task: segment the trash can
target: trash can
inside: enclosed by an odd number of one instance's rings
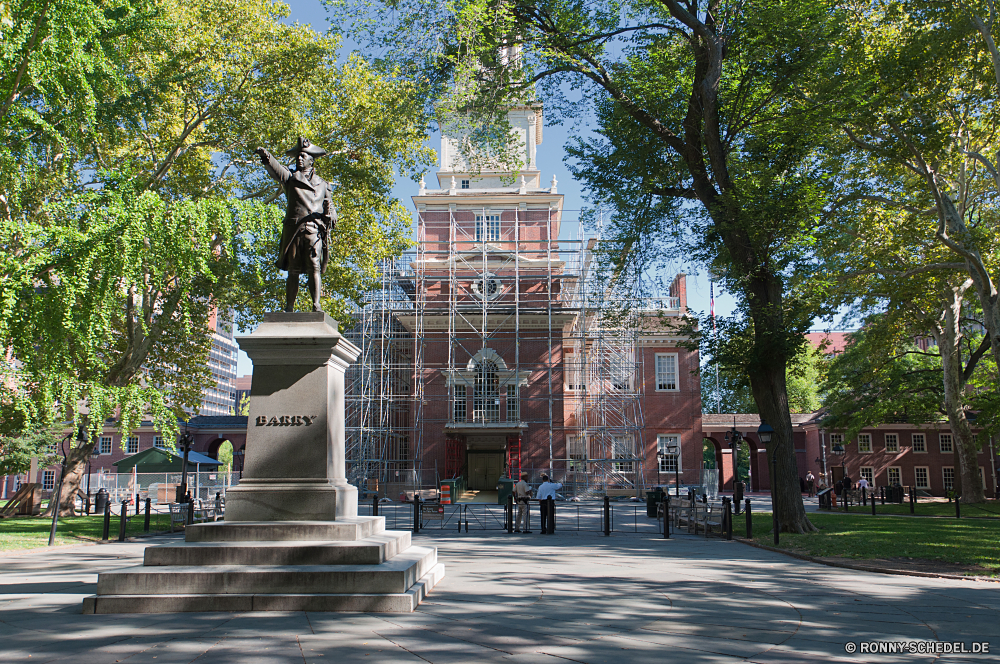
[[[518,480],[511,478],[505,478],[501,477],[498,481],[497,485],[498,499],[498,504],[505,505],[509,496],[513,495],[514,490],[514,486]]]
[[[95,507],[95,514],[103,514],[109,501],[109,491],[105,488],[100,488],[96,494]]]
[[[647,517],[650,518],[657,518],[657,505],[662,502],[664,498],[664,492],[661,486],[655,489],[646,493]]]

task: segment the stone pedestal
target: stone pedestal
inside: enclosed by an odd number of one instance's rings
[[[227,492],[225,522],[190,525],[185,530],[185,542],[147,547],[143,566],[98,574],[97,594],[84,599],[83,613],[166,613],[192,611],[350,611],[411,612],[445,574],[433,547],[410,546],[410,533],[386,531],[384,517],[357,516],[357,490],[346,481],[344,372],[361,351],[338,333],[336,323],[322,313],[273,313],[251,334],[237,339],[254,363],[244,470],[240,484]]]
[[[270,521],[325,520],[357,516],[357,489],[346,481],[344,376],[346,369],[359,356],[360,350],[338,333],[336,321],[321,313],[270,313],[252,334],[236,340],[254,363],[244,464],[241,483],[227,492],[226,521]]]

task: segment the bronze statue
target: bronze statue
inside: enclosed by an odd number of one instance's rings
[[[337,216],[332,201],[330,184],[315,174],[313,166],[315,158],[326,155],[326,151],[312,144],[309,139],[300,137],[296,145],[285,152],[296,160],[296,170],[292,172],[276,160],[266,149],[259,147],[256,151],[271,177],[282,185],[287,201],[286,214],[284,218],[277,267],[287,271],[285,312],[293,311],[299,288],[299,275],[304,273],[309,276],[308,285],[313,311],[321,311],[320,300],[322,289],[321,279],[328,263],[330,234],[336,228]]]

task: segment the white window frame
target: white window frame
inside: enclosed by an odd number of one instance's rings
[[[153,437],[153,447],[160,449],[166,449],[166,445],[164,441],[163,436],[158,435]]]
[[[954,490],[955,484],[955,470],[954,466],[942,466],[941,470],[942,472],[943,487],[945,491],[949,491]]]
[[[476,215],[476,222],[475,233],[477,242],[496,242],[500,241],[501,235],[501,222],[499,214],[494,214],[488,213],[484,215]]]
[[[681,457],[681,438],[679,434],[661,434],[657,436],[658,467],[660,472],[675,472],[675,464],[676,466],[676,472],[682,472]],[[677,445],[678,451],[676,455],[670,454],[666,449],[671,445]]]
[[[888,466],[886,476],[887,486],[892,486],[896,484],[902,485],[902,469],[898,466]],[[896,478],[893,478],[893,474],[895,474]]]
[[[44,470],[42,474],[42,489],[45,491],[53,491],[55,488],[55,470]]]
[[[911,445],[913,453],[919,454],[923,454],[927,453],[926,435],[922,433],[913,433],[911,436]],[[920,447],[923,449],[918,449],[918,440]]]
[[[126,440],[126,444],[125,448],[126,454],[131,455],[139,453],[139,436],[129,436]]]
[[[113,442],[112,437],[108,436],[100,436],[98,444],[100,450],[99,454],[104,455],[109,455],[113,453]]]
[[[868,466],[864,466],[860,468],[860,477],[866,479],[869,485],[869,488],[873,488],[875,486],[874,479],[875,475],[875,471],[874,467]]]
[[[655,392],[679,392],[679,353],[655,353],[654,358],[654,368]],[[672,357],[673,365],[672,369],[673,387],[669,387],[670,383],[670,377],[666,366],[663,367],[663,375],[664,379],[661,383],[661,357],[664,361]],[[661,387],[661,384],[668,385],[668,387]]]
[[[575,351],[568,353],[564,353],[564,372],[566,380],[566,387],[567,391],[574,391],[584,389],[583,380],[584,372],[581,364],[582,360],[578,359],[581,355]]]
[[[581,435],[567,435],[566,440],[567,455],[569,462],[569,470],[577,472],[587,472],[587,467],[588,449],[586,437]]]
[[[954,451],[954,441],[951,433],[939,433],[939,449],[941,454],[952,454]],[[947,450],[945,444],[947,441]]]
[[[521,417],[519,391],[517,387],[513,385],[508,385],[506,389],[506,418],[508,422],[519,422]]]
[[[899,438],[897,433],[886,433],[884,436],[884,441],[885,451],[888,453],[899,453]]]
[[[843,445],[843,434],[835,433],[829,433],[829,441],[831,452],[834,445],[838,444]]]
[[[454,395],[452,407],[452,419],[456,422],[468,422],[468,408],[467,387],[464,385],[454,385]]]
[[[924,490],[930,490],[930,476],[929,467],[925,466],[914,466],[914,488]],[[922,486],[919,482],[919,473],[922,469],[925,478],[925,482]]]
[[[857,437],[858,454],[872,454],[872,435],[869,433],[859,433]]]
[[[618,435],[612,437],[612,454],[615,459],[623,458],[625,455],[619,453],[623,447],[627,449],[631,449],[632,439],[631,435]],[[613,461],[612,464],[614,472],[621,473],[631,473],[635,471],[635,462],[631,460],[627,461]]]

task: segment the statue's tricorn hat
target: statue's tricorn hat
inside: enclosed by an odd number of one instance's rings
[[[312,144],[309,138],[299,137],[296,145],[286,151],[286,155],[293,157],[297,155],[298,153],[303,152],[315,158],[326,155],[327,153],[324,149]]]

